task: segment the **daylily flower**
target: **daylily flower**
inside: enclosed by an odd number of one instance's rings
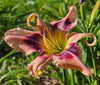
[[[80,39],[86,36],[91,36],[93,39],[93,43],[89,44],[86,40],[86,45],[89,46],[93,46],[96,42],[96,38],[93,34],[89,33],[76,33],[74,32],[69,35],[68,34],[69,30],[74,28],[77,24],[76,14],[77,12],[76,7],[72,6],[71,5],[69,12],[65,18],[61,20],[55,22],[51,22],[50,25],[51,25],[51,29],[49,29],[49,28],[44,22],[38,15],[34,13],[29,16],[27,20],[28,27],[29,26],[31,26],[30,21],[35,21],[33,20],[37,19],[37,26],[39,31],[33,31],[25,30],[21,28],[17,28],[13,29],[10,30],[5,33],[5,40],[8,44],[9,45],[13,48],[25,53],[28,55],[33,52],[37,52],[41,51],[40,55],[34,60],[29,64],[28,63],[27,67],[31,74],[32,75],[36,76],[38,78],[42,75],[43,71],[42,69],[46,67],[46,66],[50,61],[54,61],[54,64],[58,67],[66,69],[70,68],[72,69],[76,69],[80,71],[85,75],[92,75],[93,73],[93,69],[87,68],[82,62],[82,50],[80,46],[77,43]]]

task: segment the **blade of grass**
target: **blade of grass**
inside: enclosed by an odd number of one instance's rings
[[[52,70],[55,70],[59,80],[63,83],[63,77],[62,74],[58,70],[60,70],[59,68],[56,68],[51,61],[50,66]],[[62,69],[61,70],[62,70]]]
[[[17,77],[17,81],[18,85],[22,85],[21,80],[20,81],[18,74]]]
[[[80,7],[80,11],[82,21],[83,20],[87,19],[86,18],[84,7],[85,3],[83,3]]]
[[[1,63],[8,57],[16,53],[17,52],[19,52],[15,50],[13,51],[12,51],[6,55],[2,58],[0,59],[0,63]]]
[[[86,32],[88,31],[87,26],[86,26],[84,21],[79,19],[78,17],[78,20],[83,28],[84,29],[80,28]]]
[[[75,70],[71,69],[71,85],[74,85],[74,71]]]
[[[4,60],[3,64],[0,70],[0,72],[4,71],[6,67],[7,63],[6,65],[6,60]]]
[[[67,70],[63,69],[63,77],[64,85],[67,85],[67,80],[66,75],[66,71]]]
[[[99,31],[97,30],[100,30],[100,24],[98,24],[95,29],[94,28],[93,34],[95,34]]]
[[[89,29],[91,33],[93,29],[90,29],[93,23],[93,22],[95,19],[98,13],[98,9],[100,6],[100,0],[98,0],[95,5],[92,11],[91,16],[90,22],[89,25]]]
[[[94,77],[96,77],[97,73],[97,65],[96,60],[97,62],[96,56],[94,51],[94,47],[92,47],[90,48],[92,55],[92,59],[94,70]],[[95,85],[98,85],[98,83],[96,79],[95,81]]]
[[[19,69],[17,70],[12,70],[9,72],[3,75],[0,79],[0,81],[6,77],[8,77],[8,76],[13,74],[16,73],[28,71],[27,69]]]
[[[71,85],[70,79],[70,75],[68,71],[68,69],[66,69],[66,75],[67,81],[67,85]]]

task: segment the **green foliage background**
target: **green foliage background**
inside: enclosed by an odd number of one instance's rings
[[[37,13],[46,23],[49,27],[49,22],[56,20],[63,19],[61,18],[65,17],[68,12],[70,6],[74,5],[78,8],[77,9],[78,26],[69,32],[71,32],[76,31],[74,32],[89,33],[93,33],[97,38],[97,42],[95,46],[90,48],[86,46],[85,41],[86,39],[90,42],[92,41],[91,38],[86,38],[83,39],[79,41],[79,45],[81,46],[83,51],[82,55],[82,59],[85,65],[89,67],[94,68],[95,74],[92,76],[87,77],[82,74],[78,71],[74,70],[66,70],[67,84],[68,85],[87,85],[85,84],[92,85],[99,85],[100,83],[99,79],[100,77],[100,9],[97,10],[94,18],[92,23],[91,16],[92,18],[91,14],[94,7],[97,1],[98,0],[88,0],[85,2],[80,6],[79,4],[79,0],[0,0],[0,85],[35,85],[36,78],[31,76],[26,68],[27,64],[31,62],[34,58],[38,56],[39,53],[32,53],[31,55],[27,56],[26,55],[15,50],[14,50],[7,45],[3,39],[4,38],[4,34],[7,30],[19,27],[32,30],[29,26],[28,28],[26,21],[28,16],[32,13]],[[56,68],[53,63],[50,63],[50,64],[47,69],[44,70],[51,72],[48,74],[44,73],[43,77],[47,76],[50,76],[55,77],[60,80],[61,83],[64,84],[64,81],[62,73],[62,69]],[[73,75],[71,75],[71,72],[73,72]]]

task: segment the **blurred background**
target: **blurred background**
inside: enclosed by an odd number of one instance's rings
[[[97,0],[0,0],[0,85],[61,85],[63,84],[63,80],[62,71],[61,69],[55,67],[55,65],[51,62],[49,66],[46,67],[49,67],[45,69],[45,73],[44,74],[40,79],[36,79],[36,77],[33,77],[31,76],[26,68],[27,64],[31,62],[33,59],[39,55],[39,53],[33,53],[30,55],[28,55],[28,56],[23,53],[17,51],[11,48],[7,45],[3,39],[4,38],[4,34],[7,30],[20,27],[28,30],[32,30],[32,28],[28,27],[27,24],[27,18],[31,13],[35,13],[39,14],[40,18],[49,26],[49,22],[54,21],[60,20],[66,16],[69,10],[69,7],[73,5],[77,7],[77,14],[78,22],[78,26],[71,30],[70,33],[74,31],[76,32],[87,33],[93,33],[97,38],[97,43],[94,47],[92,51],[86,46],[84,40],[88,38],[86,38],[82,39],[79,43],[83,50],[83,54],[82,55],[84,56],[83,61],[86,65],[94,68],[92,57],[87,59],[87,56],[96,56],[96,64],[97,68],[96,68],[99,76],[96,75],[96,77],[92,76],[88,77],[88,78],[82,75],[79,71],[75,71],[75,76],[76,74],[75,81],[75,85],[95,85],[93,80],[100,77],[100,69],[99,71],[100,65],[100,57],[99,59],[100,53],[100,11],[99,6],[95,13],[95,15],[93,15],[93,8],[95,7]],[[68,80],[69,84],[70,85],[70,76],[69,76],[67,82]],[[66,70],[66,73],[70,71],[71,70]],[[89,42],[92,42],[91,38],[90,40],[89,38]],[[89,61],[87,64],[87,60],[89,60]],[[71,74],[69,72],[69,74],[67,76]],[[93,19],[91,18],[92,16],[93,18]]]

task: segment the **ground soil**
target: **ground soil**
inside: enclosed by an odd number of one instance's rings
[[[40,83],[37,79],[35,82],[36,85],[64,85],[62,84],[61,84],[59,80],[53,77],[41,77],[40,79]]]

